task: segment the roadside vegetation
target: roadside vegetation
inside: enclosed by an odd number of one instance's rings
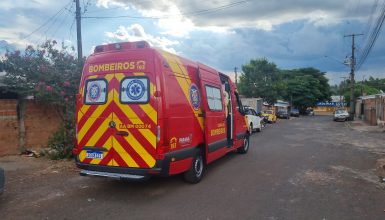
[[[56,41],[48,40],[43,44],[36,47],[28,46],[22,53],[21,51],[7,52],[5,56],[5,60],[1,63],[6,74],[3,79],[3,83],[6,85],[5,89],[18,95],[19,117],[20,128],[24,128],[25,97],[33,96],[35,100],[44,105],[50,105],[55,109],[62,122],[58,130],[51,137],[47,146],[52,149],[47,151],[52,159],[64,158],[70,156],[74,141],[75,129],[75,101],[83,64],[83,60],[79,61],[74,55],[74,49],[63,45],[59,46]],[[20,147],[21,152],[25,151],[24,141],[25,135],[21,134],[19,143],[22,143]]]
[[[385,78],[382,79],[378,78],[368,77],[370,78],[360,81],[356,81],[355,84],[355,91],[354,96],[357,97],[364,95],[372,95],[381,93],[381,91],[385,91]],[[339,95],[344,97],[348,104],[349,102],[350,104],[350,80],[348,79],[343,81],[338,85],[335,85],[331,87],[333,95]]]
[[[240,77],[240,81],[238,85],[241,94],[247,97],[261,97],[270,104],[274,104],[279,99],[289,101],[293,106],[298,107],[302,113],[309,107],[315,106],[317,102],[328,101],[332,93],[324,72],[311,67],[298,69],[288,70],[280,69],[273,63],[264,58],[262,59],[251,60],[249,63],[242,66],[243,73]]]

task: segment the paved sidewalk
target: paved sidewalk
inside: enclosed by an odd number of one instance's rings
[[[382,128],[378,126],[373,126],[369,125],[363,121],[358,119],[354,120],[356,121],[350,121],[346,122],[346,126],[352,129],[362,132],[369,132],[380,133],[384,132],[385,134],[385,128]]]

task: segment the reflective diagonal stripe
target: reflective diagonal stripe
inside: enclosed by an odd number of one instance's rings
[[[99,126],[96,131],[95,131],[91,137],[86,143],[85,145],[88,146],[93,146],[102,147],[102,146],[95,145],[103,135],[104,134],[106,133],[109,128],[108,123],[109,125],[110,120],[112,117],[112,112]]]
[[[80,127],[78,127],[78,138],[79,136],[81,140],[82,139],[86,133],[98,118],[100,118],[103,113],[105,113],[105,109],[108,107],[112,100],[113,99],[107,101],[107,103],[103,105],[97,105],[97,107],[93,113],[88,117],[84,125]],[[108,93],[112,96],[113,92]]]
[[[131,154],[125,153],[124,155],[119,152],[126,152],[126,151],[122,146],[119,141],[117,141],[114,137],[113,139],[114,149],[116,149],[116,153],[118,157],[119,157],[123,160],[125,164],[119,163],[119,165],[123,166],[125,165],[131,167],[139,167],[139,166],[135,160],[129,155]]]
[[[156,161],[154,157],[156,153],[156,133],[157,113],[154,107],[156,103],[153,96],[156,89],[154,85],[150,80],[150,90],[151,98],[148,104],[133,105],[121,104],[119,99],[120,83],[125,76],[124,74],[111,74],[104,76],[108,82],[108,98],[107,103],[99,105],[80,105],[78,111],[78,119],[77,123],[78,127],[78,146],[83,147],[87,146],[94,147],[102,147],[108,150],[103,152],[103,159],[98,159],[86,158],[87,150],[82,150],[79,155],[80,162],[91,164],[97,164],[111,166],[134,167],[148,168],[154,166]],[[117,131],[128,131],[127,137],[117,135]],[[116,128],[110,128],[109,124],[112,120],[117,124]],[[135,125],[127,129],[126,126]],[[122,123],[124,127],[119,127]],[[135,127],[137,125],[145,127]]]
[[[146,153],[147,152],[151,154],[155,154],[156,142],[156,137],[154,133],[152,132],[155,130],[153,126],[153,129],[129,129],[132,134],[139,140],[146,149]],[[131,118],[128,118],[128,117],[125,113],[124,109],[120,109],[120,108],[115,111],[116,115],[119,119],[118,120],[122,121],[122,120],[126,121],[130,121],[132,122]],[[152,146],[152,148],[151,148],[147,146]]]
[[[82,105],[79,111],[78,110],[78,115],[77,122],[79,123],[82,118],[90,108],[92,106],[88,105]]]
[[[190,106],[192,111],[195,113],[195,117],[199,124],[202,130],[203,130],[204,126],[204,122],[203,118],[199,117],[197,116],[202,113],[202,103],[199,104],[201,105],[199,109],[195,110],[190,100],[190,87],[192,83],[188,72],[184,65],[179,59],[178,57],[169,53],[162,51],[161,52],[162,54],[164,58],[165,58],[173,72],[177,81],[185,96]],[[184,76],[185,77],[179,77],[178,74],[180,74]],[[200,101],[202,102],[202,97]],[[201,96],[203,95],[200,93]]]
[[[121,145],[124,150],[119,152],[123,159],[127,155],[125,154],[129,154],[134,157],[133,158],[136,162],[138,158],[133,155],[137,155],[144,160],[148,167],[153,167],[155,164],[155,160],[153,156],[150,154],[154,154],[155,152],[153,148],[149,148],[146,144],[147,140],[146,137],[141,138],[138,134],[136,129],[128,129],[128,137],[124,137],[120,136],[115,138],[123,145]],[[115,119],[118,124],[122,123],[119,117]]]

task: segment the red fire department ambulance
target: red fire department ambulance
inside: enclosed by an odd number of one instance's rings
[[[112,44],[97,46],[92,55],[88,58],[84,67],[77,99],[77,110],[76,121],[77,145],[74,150],[77,166],[82,169],[80,174],[85,175],[109,177],[122,179],[141,180],[154,175],[167,176],[183,173],[186,180],[193,183],[199,182],[203,175],[205,166],[229,152],[236,150],[240,153],[247,153],[249,146],[249,136],[241,102],[235,86],[227,76],[203,64],[191,61],[158,49],[151,48],[147,42],[139,41]]]

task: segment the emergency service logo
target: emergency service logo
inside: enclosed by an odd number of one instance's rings
[[[91,84],[89,88],[88,97],[88,99],[93,102],[94,102],[99,100],[101,93],[101,87],[98,82],[94,82],[92,83]]]
[[[199,110],[200,104],[200,96],[198,88],[195,84],[191,84],[189,91],[190,95],[190,100],[194,109],[195,110]]]
[[[126,89],[126,93],[129,98],[133,100],[138,100],[142,98],[145,93],[146,89],[146,88],[143,82],[139,80],[136,79],[129,82]]]

